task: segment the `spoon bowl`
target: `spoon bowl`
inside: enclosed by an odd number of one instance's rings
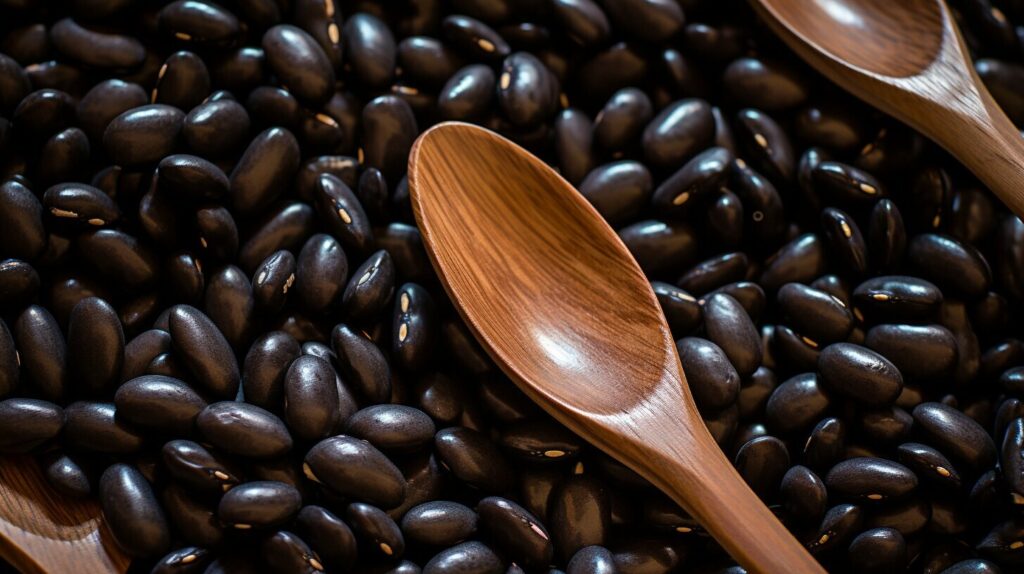
[[[818,573],[824,571],[741,479],[709,434],[687,389],[673,338],[648,280],[620,239],[588,202],[550,167],[509,141],[485,129],[468,124],[448,123],[432,127],[415,142],[409,158],[409,193],[428,254],[456,308],[491,357],[525,393],[566,426],[652,482],[694,516],[750,573]]]
[[[1024,217],[1024,137],[1004,114],[976,74],[959,31],[947,5],[941,0],[751,0],[754,8],[784,42],[814,68],[847,91],[919,131],[954,155],[1018,216]]]

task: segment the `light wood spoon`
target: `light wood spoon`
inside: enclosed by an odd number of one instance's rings
[[[1001,110],[978,77],[949,8],[943,0],[752,0],[753,6],[779,37],[809,64],[844,89],[922,133],[954,155],[1019,216],[1024,217],[1024,141],[1020,132]]]
[[[117,546],[105,525],[97,502],[93,500],[75,500],[61,495],[49,486],[37,462],[28,456],[0,458],[0,556],[21,572],[35,574],[56,574],[77,572],[93,574],[118,574],[127,571],[129,560]]]
[[[431,259],[447,291],[464,320],[494,360],[522,390],[563,424],[652,482],[694,516],[736,560],[754,574],[822,573],[822,568],[745,484],[708,433],[688,390],[674,340],[648,280],[618,236],[575,189],[542,161],[495,133],[469,124],[445,123],[428,130],[416,142],[409,157],[409,186],[414,212]]]

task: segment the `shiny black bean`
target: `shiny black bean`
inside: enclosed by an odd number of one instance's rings
[[[95,31],[83,26],[71,18],[65,18],[53,24],[49,32],[50,40],[54,48],[64,57],[88,67],[110,70],[119,70],[126,71],[136,68],[142,64],[146,56],[146,50],[140,41],[130,36]]]
[[[901,214],[895,203],[887,199],[883,199],[876,203],[872,211],[868,231],[868,247],[873,267],[882,271],[891,271],[900,264],[906,249],[906,232]]]
[[[558,101],[558,87],[557,82],[544,65],[534,56],[526,52],[517,52],[508,56],[503,63],[498,83],[497,98],[498,105],[505,116],[513,125],[526,127],[534,125],[549,118],[555,112]]]
[[[153,568],[150,574],[198,574],[205,571],[208,566],[214,559],[214,555],[211,550],[192,546],[187,546],[172,551],[159,560]]]
[[[514,472],[496,446],[488,440],[485,435],[464,427],[449,427],[438,432],[434,437],[435,450],[442,464],[460,481],[471,487],[487,493],[502,493],[508,491],[514,477]]]
[[[903,387],[903,378],[897,367],[880,354],[859,345],[848,343],[835,343],[827,347],[822,351],[817,365],[820,385],[827,391],[839,394],[869,406],[883,406],[895,401]]]
[[[466,121],[480,118],[489,110],[496,91],[496,76],[490,67],[480,64],[474,64],[463,68],[459,70],[449,78],[439,93],[437,105],[439,115],[445,120],[459,120]]]
[[[61,90],[47,89],[40,89],[30,93],[22,99],[15,109],[11,117],[14,128],[32,144],[40,144],[54,134],[73,125],[75,117],[75,102],[72,96]]]
[[[73,377],[79,394],[97,395],[109,390],[116,380],[121,371],[124,360],[124,336],[121,323],[115,310],[104,300],[94,297],[82,299],[74,308],[69,319],[68,336],[68,363],[69,375]]]
[[[783,505],[788,517],[804,523],[817,523],[821,518],[826,510],[828,494],[824,482],[810,469],[801,465],[796,465],[789,469],[783,477],[780,486],[780,496],[783,501]]]
[[[206,547],[212,547],[220,545],[224,537],[223,527],[216,515],[216,509],[195,498],[192,493],[175,484],[171,484],[164,487],[160,494],[162,505],[170,520],[185,542]]]
[[[177,154],[166,157],[159,162],[157,175],[158,183],[161,189],[170,193],[177,197],[183,196],[198,201],[206,200],[213,201],[219,201],[229,193],[230,183],[228,178],[218,166],[200,157],[186,154]]]
[[[950,234],[963,242],[978,246],[995,230],[997,218],[994,206],[986,191],[974,188],[955,190],[951,204],[949,216],[947,221]]]
[[[742,105],[747,105],[770,112],[790,109],[801,104],[807,98],[807,89],[805,81],[792,68],[781,62],[764,60],[752,57],[735,59],[724,71],[722,79],[728,97]]]
[[[341,309],[347,318],[354,321],[364,321],[374,316],[386,307],[387,303],[391,300],[395,289],[395,268],[391,257],[387,251],[379,250],[366,259],[354,272],[348,282],[342,296]]]
[[[680,164],[692,157],[698,152],[710,146],[714,140],[714,120],[709,103],[699,99],[684,99],[671,104],[654,117],[644,130],[642,139],[645,159],[655,168],[669,168]]]
[[[435,431],[434,423],[426,414],[416,408],[400,405],[373,405],[356,412],[348,420],[345,432],[352,436],[366,440],[382,451],[397,453],[413,452],[420,449],[433,439]]]
[[[336,425],[339,414],[339,403],[335,372],[330,363],[321,358],[309,355],[305,355],[296,359],[289,368],[284,378],[284,408],[285,420],[293,434],[300,439],[312,441],[326,437]]]
[[[415,117],[408,103],[398,97],[387,95],[374,98],[362,110],[362,121],[364,134],[362,150],[365,158],[364,164],[379,169],[387,181],[398,181],[405,172],[408,153],[418,133]]]
[[[1022,562],[1020,547],[1014,543],[1019,541],[1024,530],[1024,522],[1019,518],[1010,518],[992,528],[976,546],[981,555],[1008,566],[1019,566]]]
[[[821,220],[823,231],[832,251],[837,257],[843,274],[857,276],[864,274],[868,268],[867,247],[858,225],[848,214],[838,209],[829,207],[822,211]]]
[[[40,275],[31,265],[24,261],[9,258],[0,261],[0,297],[4,302],[3,306],[13,308],[22,308],[35,299],[40,287]]]
[[[725,182],[729,173],[729,167],[734,159],[731,151],[721,147],[714,147],[700,153],[688,161],[677,171],[659,185],[653,194],[653,205],[668,214],[684,217],[694,209],[704,205]]]
[[[974,248],[950,236],[931,234],[920,234],[910,239],[907,251],[907,263],[925,278],[933,282],[943,289],[972,298],[984,295],[991,282],[991,271],[984,257]]]
[[[405,541],[401,530],[395,522],[385,512],[374,506],[358,502],[349,505],[346,511],[346,519],[357,537],[365,543],[364,547],[368,549],[371,556],[391,560],[401,557],[405,550]]]
[[[773,292],[786,283],[790,282],[807,283],[824,273],[826,265],[826,258],[824,245],[820,238],[816,235],[808,233],[801,235],[782,247],[766,261],[765,268],[760,277],[760,283],[766,292]]]
[[[90,157],[90,147],[88,137],[81,129],[75,127],[64,130],[54,135],[45,142],[41,151],[37,168],[40,182],[45,183],[80,179]]]
[[[629,34],[653,43],[661,43],[678,33],[682,27],[684,20],[683,11],[678,3],[670,0],[630,0],[623,2],[606,3],[604,7],[612,24]]]
[[[596,144],[608,151],[621,151],[631,147],[636,143],[644,128],[653,116],[653,105],[644,91],[631,87],[617,91],[607,102],[595,118],[593,129],[593,137]]]
[[[217,326],[211,319],[196,308],[186,305],[179,305],[172,308],[169,319],[169,327],[174,349],[192,374],[204,388],[216,396],[225,398],[234,397],[238,389],[240,376],[237,361],[229,343]]]
[[[218,505],[217,516],[227,526],[240,530],[272,528],[287,523],[301,508],[301,495],[295,488],[285,483],[273,481],[252,481],[234,487],[222,496]]]
[[[2,438],[0,442],[0,452],[7,454],[27,453],[46,443],[60,434],[65,422],[65,414],[58,405],[43,400],[27,398],[10,398],[0,402],[0,427]]]
[[[43,253],[47,243],[47,238],[42,219],[43,208],[39,200],[27,187],[16,181],[12,180],[0,184],[0,247],[7,256],[31,261]]]
[[[819,385],[818,377],[811,373],[805,373],[792,377],[774,389],[765,406],[765,420],[770,429],[779,433],[786,434],[805,429],[820,419],[831,405],[830,397],[823,392]]]
[[[328,172],[317,177],[313,192],[317,211],[333,236],[337,238],[345,247],[358,253],[365,253],[372,246],[373,236],[369,220],[360,202],[350,188],[338,177]]]
[[[195,224],[198,234],[197,241],[200,247],[208,257],[220,261],[233,259],[238,251],[239,237],[236,223],[230,212],[222,206],[208,206],[197,210],[195,217]]]
[[[864,514],[858,506],[850,504],[839,504],[828,509],[819,526],[816,534],[805,544],[812,554],[822,554],[838,547],[843,547],[859,531],[864,519]]]
[[[763,436],[752,439],[741,446],[736,453],[734,460],[734,465],[739,473],[755,493],[763,499],[772,498],[780,486],[783,477],[790,465],[790,456],[784,443],[774,436]]]
[[[10,46],[4,46],[4,54],[0,55],[0,109],[6,117],[30,91],[32,87],[29,79],[25,71],[13,56]],[[45,27],[41,33],[45,35]],[[42,44],[46,44],[45,37]],[[31,60],[37,61],[36,57]]]
[[[815,185],[820,191],[825,200],[852,207],[867,202],[872,202],[886,196],[886,191],[875,177],[867,172],[855,167],[835,161],[822,161],[812,169],[811,176]]]
[[[136,238],[121,231],[109,229],[102,229],[84,234],[78,238],[77,246],[84,261],[99,273],[104,280],[122,290],[130,290],[143,288],[155,282],[159,270],[157,261],[147,245]]]
[[[206,401],[183,381],[166,376],[156,375],[145,375],[125,382],[118,388],[114,398],[119,417],[141,429],[177,436],[188,436],[191,432],[198,413],[207,406]]]
[[[756,169],[773,181],[780,184],[791,181],[795,177],[796,159],[789,138],[778,124],[768,115],[758,110],[748,108],[738,112],[735,124],[735,133],[741,148]]]
[[[211,404],[202,410],[196,420],[196,426],[204,438],[216,447],[228,453],[250,458],[271,458],[285,454],[292,449],[292,437],[283,421],[273,414],[257,406],[235,401],[224,401]]]
[[[302,539],[288,531],[281,530],[262,541],[261,546],[262,555],[270,571],[277,573],[305,573],[312,574],[323,571],[323,566],[318,557]]]
[[[705,329],[708,339],[720,347],[735,368],[740,377],[745,377],[753,373],[761,364],[762,354],[760,339],[751,319],[737,301],[728,295],[717,293],[706,298],[703,307],[703,314],[705,322]]]
[[[197,492],[218,495],[229,490],[240,483],[241,479],[237,472],[198,443],[187,440],[173,440],[164,444],[161,451],[161,459],[170,476],[184,486]]]
[[[489,547],[479,541],[470,541],[453,546],[437,554],[426,563],[423,569],[423,574],[456,574],[464,572],[472,572],[476,574],[501,574],[505,573],[505,567],[500,557]]]
[[[994,563],[980,558],[973,558],[960,561],[955,563],[941,571],[941,574],[999,574],[1003,571]]]
[[[846,106],[835,105],[825,102],[821,104],[811,104],[801,110],[797,116],[794,128],[797,137],[814,146],[820,146],[838,152],[847,152],[856,150],[864,141],[865,129],[854,111]]]
[[[406,540],[418,544],[439,547],[450,547],[476,534],[478,521],[477,513],[465,506],[456,502],[438,500],[417,505],[406,512],[401,521],[401,529]]]
[[[160,69],[156,85],[153,89],[151,97],[153,103],[165,104],[170,105],[182,110],[189,110],[204,101],[211,91],[209,73],[203,60],[194,53],[186,51],[180,51],[169,56]]]
[[[677,341],[677,349],[684,368],[688,385],[693,396],[699,407],[713,411],[733,404],[737,400],[740,384],[740,377],[722,349],[713,342],[695,337],[687,337]]]
[[[957,340],[949,330],[939,325],[915,325],[885,324],[872,327],[867,333],[864,345],[882,355],[893,363],[908,380],[921,380],[930,381],[949,377],[957,365],[958,351]]]
[[[325,508],[313,505],[302,507],[296,519],[296,525],[303,538],[317,554],[325,566],[329,568],[342,570],[355,561],[357,550],[355,537],[348,525],[333,513]]]
[[[499,443],[503,447],[514,457],[527,461],[557,461],[567,458],[574,458],[579,455],[584,446],[582,440],[563,426],[550,419],[544,418],[537,420],[526,420],[512,423],[503,430]]]
[[[849,562],[856,571],[868,574],[875,574],[903,570],[906,566],[908,559],[907,546],[903,536],[899,531],[889,528],[875,528],[861,533],[852,540],[848,549]]]
[[[332,347],[338,358],[338,365],[340,373],[347,381],[354,385],[358,393],[366,400],[374,404],[385,402],[391,397],[391,377],[390,368],[382,352],[370,338],[344,324],[338,324],[331,333]]]
[[[270,312],[280,311],[285,305],[288,300],[288,295],[296,279],[296,260],[290,251],[280,250],[270,255],[254,272],[252,284],[252,289],[256,305]]]
[[[217,5],[198,0],[177,0],[164,6],[157,15],[157,22],[162,32],[178,41],[204,46],[226,46],[232,43],[240,31],[240,24],[234,14]]]
[[[400,365],[412,371],[422,368],[431,357],[437,327],[433,300],[426,289],[415,283],[407,283],[399,288],[396,294],[393,323],[392,353]]]
[[[655,220],[644,220],[623,228],[618,232],[621,239],[647,275],[655,276],[674,271],[678,271],[693,260],[697,253],[696,234],[692,227],[685,224]]]
[[[848,336],[853,327],[853,316],[845,304],[835,296],[820,290],[797,283],[788,283],[779,289],[776,300],[788,324],[800,334],[811,338],[818,344],[827,344],[843,340]]]
[[[546,566],[550,563],[554,554],[554,547],[547,531],[538,519],[521,506],[508,499],[493,496],[482,499],[477,506],[480,529],[490,534],[499,548],[508,555],[510,559],[526,568]]]
[[[296,264],[294,289],[299,299],[308,310],[314,313],[322,313],[332,310],[340,303],[339,299],[348,276],[348,260],[340,244],[331,236],[324,234],[317,234],[310,238],[299,253]]]
[[[866,281],[857,286],[852,294],[856,311],[870,318],[887,321],[902,320],[918,320],[927,319],[936,315],[943,301],[943,294],[934,284],[924,279],[907,276],[880,276]]]
[[[974,469],[988,468],[996,459],[996,448],[991,438],[981,425],[961,412],[944,404],[933,402],[925,402],[913,408],[914,431],[920,435],[925,443],[935,447],[942,453],[951,457],[957,463],[963,463]]]
[[[696,298],[684,291],[667,283],[656,281],[652,283],[652,287],[670,327],[675,337],[681,337],[692,333],[700,324],[702,320],[702,309]]]
[[[243,106],[232,100],[206,101],[194,107],[183,120],[182,136],[188,147],[198,155],[208,158],[215,158],[230,154],[239,148],[249,135],[250,123],[249,114]]]
[[[151,104],[132,108],[120,114],[110,121],[103,134],[103,144],[107,153],[119,166],[137,166],[156,163],[175,150],[184,121],[184,114],[179,109],[163,104]]]
[[[548,519],[552,538],[561,561],[568,561],[579,549],[594,545],[605,545],[609,535],[610,523],[610,507],[609,494],[604,484],[588,473],[574,475],[566,479],[552,491]]]
[[[299,146],[291,132],[283,128],[269,128],[254,138],[232,172],[230,180],[230,193],[234,209],[240,213],[249,214],[260,212],[274,201],[291,181],[299,165]]]
[[[12,325],[12,330],[20,364],[28,376],[30,385],[45,398],[55,400],[63,398],[67,392],[68,381],[67,366],[67,344],[54,317],[44,308],[37,305],[31,305],[24,309]]]
[[[921,480],[945,488],[959,489],[961,482],[960,476],[949,460],[941,453],[933,448],[923,444],[909,442],[899,445],[897,454],[899,462],[911,469]]]
[[[804,445],[803,451],[805,463],[813,469],[820,471],[829,469],[844,452],[846,441],[846,426],[841,419],[830,417],[821,420],[812,431]]]
[[[171,539],[169,525],[155,494],[146,478],[135,468],[126,464],[118,463],[108,467],[101,477],[99,483],[99,497],[105,521],[119,546],[127,553],[136,557],[154,557],[165,553],[170,545]]]
[[[445,38],[461,52],[474,59],[491,61],[503,59],[510,54],[510,48],[507,42],[487,24],[471,17],[460,15],[453,15],[445,18],[442,22],[442,31]]]
[[[403,501],[406,491],[406,481],[397,467],[378,450],[368,442],[344,435],[340,435],[320,441],[306,454],[303,470],[307,477],[325,486],[334,492],[387,509],[397,506]]]
[[[308,105],[315,107],[326,103],[333,93],[335,79],[333,66],[324,51],[314,38],[300,28],[285,24],[272,27],[263,34],[262,45],[269,68],[287,88],[289,92]],[[346,27],[346,37],[350,34]]]
[[[910,493],[917,487],[918,479],[912,471],[900,464],[881,458],[858,457],[845,460],[832,467],[824,479],[830,493],[835,493],[842,496],[876,502],[904,496]]]
[[[606,220],[612,225],[635,218],[647,202],[651,192],[652,183],[650,173],[643,164],[630,160],[622,160],[598,166],[588,173],[579,185],[579,190]]]

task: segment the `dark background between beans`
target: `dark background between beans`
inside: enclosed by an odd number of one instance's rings
[[[1024,225],[944,153],[912,131],[845,95],[798,62],[738,0],[391,0],[62,1],[0,1],[0,453],[33,453],[53,487],[71,496],[97,497],[117,541],[135,558],[131,572],[594,573],[741,572],[693,520],[645,482],[548,418],[495,369],[454,313],[428,262],[412,218],[404,174],[408,150],[418,133],[444,118],[475,122],[507,135],[558,168],[616,229],[649,277],[673,329],[695,399],[712,433],[748,483],[831,572],[953,574],[1024,571],[1024,335]],[[1013,120],[1024,125],[1024,25],[1024,1],[952,0],[978,72]]]

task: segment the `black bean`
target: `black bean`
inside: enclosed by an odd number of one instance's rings
[[[320,506],[310,505],[302,508],[296,519],[296,523],[303,538],[318,555],[326,567],[336,569],[343,569],[355,561],[357,550],[355,537],[348,525],[338,517],[328,510]]]
[[[782,478],[779,492],[788,516],[802,522],[818,523],[826,509],[828,494],[825,484],[811,469],[801,465],[796,465],[789,469]]]
[[[173,440],[164,444],[161,453],[164,466],[172,477],[184,486],[197,492],[218,495],[229,490],[241,482],[238,473],[199,444],[188,440]]]
[[[959,561],[942,570],[940,574],[999,574],[1003,571],[991,561],[978,558]]]
[[[593,545],[604,545],[608,537],[610,526],[610,506],[608,490],[600,481],[588,474],[577,474],[566,479],[552,491],[548,519],[551,534],[560,560],[567,561],[581,548]]]
[[[364,133],[364,145],[362,149],[365,157],[365,165],[379,169],[387,181],[398,181],[405,172],[407,155],[418,134],[418,128],[412,110],[405,101],[394,96],[387,95],[374,98],[362,110],[362,121]]]
[[[19,103],[31,90],[31,83],[26,73],[16,60],[6,53],[11,53],[10,47],[4,46],[4,54],[0,55],[0,109],[5,116],[15,108]],[[47,43],[44,37],[43,44]],[[41,31],[45,34],[45,28]]]
[[[388,509],[400,505],[405,496],[406,481],[396,466],[378,450],[367,442],[348,436],[340,435],[320,441],[306,455],[303,469],[308,478],[324,485],[332,491]]]
[[[163,507],[172,523],[187,543],[208,547],[219,546],[224,537],[223,527],[216,515],[216,509],[197,499],[189,492],[175,484],[170,484],[161,491],[160,496]]]
[[[876,203],[872,211],[868,229],[868,248],[873,266],[882,271],[890,271],[900,264],[906,249],[906,232],[901,214],[895,203],[888,199],[882,199]]]
[[[867,247],[858,225],[848,214],[838,209],[829,207],[823,210],[821,214],[821,221],[825,238],[829,243],[832,251],[839,260],[844,275],[860,276],[865,273],[869,265],[867,258]]]
[[[490,67],[480,64],[473,64],[460,69],[449,78],[439,93],[437,105],[439,114],[443,119],[468,121],[482,117],[490,107],[492,101],[495,96],[496,76]]]
[[[453,546],[437,554],[427,562],[423,569],[423,574],[455,574],[469,572],[476,574],[502,574],[506,571],[503,562],[495,552],[483,543],[475,541],[471,541]]]
[[[114,400],[119,416],[131,424],[143,429],[178,436],[188,436],[191,432],[198,413],[207,406],[207,402],[184,382],[170,377],[158,375],[145,375],[125,382],[117,390]]]
[[[709,339],[720,347],[741,377],[745,377],[753,373],[761,364],[762,354],[759,335],[749,316],[739,303],[729,295],[718,293],[705,298],[703,309],[705,323],[705,330]]]
[[[493,496],[482,499],[476,506],[481,530],[490,534],[498,547],[506,553],[514,562],[527,568],[544,566],[550,563],[554,553],[554,548],[548,533],[539,520],[522,507],[511,500]]]
[[[927,319],[935,315],[943,301],[943,294],[933,283],[919,278],[907,276],[880,276],[866,281],[857,286],[852,294],[856,310],[871,318],[885,319],[886,321],[899,320],[918,320]]]
[[[558,101],[558,87],[557,82],[544,65],[534,56],[525,52],[515,52],[504,59],[498,83],[497,98],[498,106],[511,123],[518,126],[531,126],[550,117],[555,112]]]
[[[332,347],[337,355],[340,374],[353,384],[358,392],[367,400],[375,404],[387,401],[391,395],[391,379],[390,368],[382,352],[372,340],[345,324],[338,324],[331,333]]]
[[[661,183],[655,190],[653,198],[654,206],[663,210],[667,213],[682,217],[706,203],[725,181],[734,158],[730,151],[722,147],[713,147],[698,154],[687,162],[677,171]]]
[[[752,439],[740,447],[735,455],[734,464],[740,474],[755,493],[763,499],[771,498],[777,491],[784,475],[790,464],[789,454],[784,443],[773,436],[765,436]]]
[[[12,326],[12,330],[21,366],[26,370],[30,383],[44,398],[55,400],[63,398],[67,391],[67,344],[54,317],[44,308],[37,305],[31,305],[23,310]]]
[[[222,261],[234,258],[238,250],[239,239],[237,226],[230,212],[222,206],[207,206],[196,211],[195,222],[198,233],[197,241],[205,254],[213,259]]]
[[[652,119],[645,129],[642,138],[645,158],[655,168],[665,168],[675,166],[691,158],[698,152],[710,146],[714,138],[714,120],[709,103],[699,99],[684,99],[673,103]]]
[[[2,426],[2,441],[0,441],[0,451],[6,454],[27,453],[55,438],[61,431],[64,425],[65,417],[63,410],[57,405],[44,400],[25,398],[10,398],[0,402],[0,426]]]
[[[623,242],[648,276],[659,275],[672,271],[676,271],[692,261],[697,254],[696,233],[689,225],[673,222],[666,222],[658,220],[645,220],[620,229],[618,233]]]
[[[285,483],[273,481],[252,481],[234,487],[221,497],[217,510],[217,516],[223,523],[232,528],[242,530],[269,528],[279,526],[287,522],[301,509],[301,496],[295,488]]]
[[[271,413],[257,406],[235,401],[224,401],[207,405],[196,417],[196,426],[204,438],[216,447],[228,453],[251,458],[269,458],[283,455],[292,449],[292,438],[283,421]]]
[[[208,158],[215,158],[230,154],[235,150],[239,149],[249,134],[250,124],[249,114],[243,106],[233,100],[217,100],[202,103],[193,108],[183,120],[182,136],[188,147],[198,155]]]
[[[921,435],[925,442],[935,447],[942,453],[950,456],[957,462],[962,462],[975,469],[988,468],[996,459],[996,448],[991,438],[979,424],[958,410],[940,403],[928,402],[919,405],[913,409],[914,430]]]
[[[918,481],[916,475],[909,469],[897,463],[880,458],[859,457],[847,459],[833,466],[824,479],[830,491],[842,496],[877,502],[904,496],[913,491],[917,486]]]
[[[228,341],[211,319],[196,308],[186,305],[177,305],[171,309],[169,320],[169,330],[172,339],[173,347],[188,369],[205,389],[222,398],[234,397],[238,389],[240,376],[237,361]]]
[[[269,128],[254,138],[232,172],[230,180],[230,191],[233,208],[239,213],[250,214],[259,212],[267,207],[284,191],[284,187],[291,181],[299,165],[299,146],[291,132],[283,128]]]
[[[416,451],[432,441],[435,431],[434,423],[427,415],[417,409],[401,405],[374,405],[356,412],[347,422],[346,433],[358,438],[366,440],[382,451],[399,453]]]
[[[336,425],[339,415],[339,403],[335,372],[330,363],[325,360],[314,356],[306,355],[296,358],[289,368],[284,378],[284,408],[285,420],[293,434],[300,439],[313,441],[326,437]]]
[[[176,154],[164,158],[158,165],[158,186],[178,197],[182,196],[199,201],[205,200],[214,201],[219,201],[228,194],[230,185],[228,178],[218,166],[202,158],[186,154]]]
[[[677,341],[677,348],[686,376],[687,382],[694,399],[702,409],[717,410],[733,404],[737,400],[740,384],[740,377],[722,349],[713,342],[695,337],[687,337]]]
[[[835,343],[825,348],[821,353],[818,363],[819,382],[826,391],[837,393],[869,406],[880,406],[890,404],[896,399],[903,387],[903,378],[898,369],[882,355],[859,345],[848,343]]]
[[[638,162],[627,160],[623,160],[599,166],[590,171],[579,185],[579,190],[606,220],[613,224],[635,217],[647,202],[651,191],[651,176],[647,168]]]
[[[118,165],[130,167],[156,163],[175,149],[183,125],[184,115],[179,109],[163,104],[149,104],[129,109],[112,119],[103,133],[103,144],[108,154]]]
[[[27,260],[33,260],[42,253],[47,243],[46,231],[43,226],[43,208],[40,202],[27,187],[12,179],[0,184],[0,243],[5,255]]]
[[[395,271],[393,262],[388,252],[383,250],[379,250],[366,259],[353,273],[346,286],[342,296],[341,309],[345,316],[354,321],[362,321],[374,316],[386,307],[393,295],[395,287]]]
[[[826,269],[826,259],[824,245],[817,235],[808,233],[797,237],[782,247],[766,261],[764,270],[760,278],[760,284],[768,292],[773,292],[786,283],[791,282],[806,283],[821,275]]]
[[[740,103],[768,111],[786,110],[799,105],[807,98],[807,89],[805,83],[793,69],[781,62],[764,60],[752,57],[735,59],[724,71],[723,81],[728,97]]]
[[[126,71],[136,68],[142,64],[146,56],[146,51],[142,43],[135,38],[122,35],[95,31],[83,26],[71,18],[65,18],[53,24],[49,32],[51,44],[62,56],[88,67],[112,70]]]
[[[886,324],[872,327],[867,333],[864,345],[890,360],[907,380],[933,380],[946,378],[950,376],[957,364],[958,352],[957,342],[953,334],[946,328],[938,325],[916,325]]]
[[[912,470],[920,479],[942,487],[957,489],[961,483],[961,478],[952,464],[943,454],[931,447],[918,443],[903,443],[898,448],[898,457],[900,462]]]
[[[849,561],[852,567],[861,572],[877,574],[905,569],[908,560],[907,546],[903,536],[899,531],[889,528],[875,528],[861,533],[852,540],[848,549]]]
[[[1020,548],[1015,542],[1019,542],[1024,529],[1024,522],[1018,518],[1011,518],[993,527],[976,546],[977,550],[984,556],[1007,566],[1018,566],[1023,563]]]
[[[342,180],[333,174],[325,173],[317,177],[313,193],[318,213],[328,226],[331,233],[347,248],[359,253],[366,253],[372,245],[373,237],[368,218],[356,196]]]
[[[980,253],[969,245],[962,243],[953,237],[934,234],[921,234],[910,239],[907,251],[908,264],[919,271],[925,279],[931,280],[941,287],[962,295],[973,298],[983,295],[988,289],[991,279],[991,273],[988,264]]]
[[[830,397],[823,392],[819,386],[818,377],[811,373],[805,373],[793,377],[776,387],[770,396],[765,406],[765,420],[769,427],[777,432],[786,434],[805,429],[820,419],[831,405]]]
[[[460,481],[469,486],[487,493],[502,493],[508,491],[514,477],[514,472],[496,446],[487,439],[485,435],[471,429],[462,427],[451,427],[438,431],[434,438],[435,450],[442,464]]]
[[[875,177],[864,170],[836,161],[821,161],[811,171],[811,178],[825,200],[835,202],[845,206],[854,206],[868,202],[873,202],[878,199],[886,196],[886,191]]]
[[[684,19],[682,9],[678,3],[670,0],[630,0],[625,2],[607,3],[605,8],[612,23],[626,32],[649,42],[660,43],[675,35],[682,27]]]
[[[566,574],[614,574],[617,570],[613,554],[606,548],[602,546],[588,546],[577,551],[569,561],[566,568]]]
[[[594,143],[609,151],[620,151],[631,147],[636,143],[644,128],[653,116],[653,106],[646,93],[639,89],[630,87],[617,91],[607,102],[595,118],[593,129]]]
[[[438,547],[450,547],[476,534],[478,521],[477,513],[465,506],[456,502],[439,500],[424,503],[409,509],[404,515],[401,521],[401,528],[404,536],[409,542]]]
[[[863,519],[863,513],[859,507],[851,504],[840,504],[829,508],[821,522],[815,535],[806,545],[813,555],[825,553],[835,548],[844,546],[860,529]]]
[[[99,482],[99,496],[104,518],[118,545],[127,553],[136,557],[154,557],[165,553],[170,545],[170,532],[168,522],[148,481],[138,470],[127,464],[118,463],[106,468]]]
[[[157,22],[162,32],[178,41],[205,46],[225,46],[231,44],[240,31],[239,23],[235,15],[217,5],[197,0],[177,0],[164,6],[157,15]]]
[[[269,410],[278,410],[283,406],[285,376],[290,365],[300,354],[300,348],[293,336],[281,331],[272,331],[260,337],[251,345],[244,361],[241,385],[246,402],[250,403]]]
[[[204,101],[211,91],[209,73],[203,60],[193,53],[186,51],[180,51],[169,56],[160,69],[156,85],[153,89],[151,100],[155,103],[167,104],[182,110],[189,110]]]

